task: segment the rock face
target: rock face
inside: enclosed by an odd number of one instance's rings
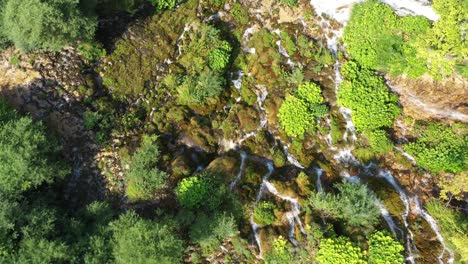
[[[411,79],[403,76],[394,78],[387,76],[389,87],[396,93],[400,95],[400,101],[406,114],[416,119],[430,120],[434,118],[441,119],[448,119],[468,123],[468,107],[466,101],[468,97],[468,82],[465,80],[456,76],[448,78],[442,81],[435,80],[427,75],[417,79]]]

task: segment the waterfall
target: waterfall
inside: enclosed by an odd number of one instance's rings
[[[240,152],[241,162],[239,169],[239,171],[236,177],[233,182],[231,182],[230,186],[230,190],[232,191],[236,185],[240,180],[243,174],[243,172],[245,168],[246,164],[247,154],[246,152],[241,150]]]
[[[279,198],[286,201],[290,202],[292,209],[290,213],[294,218],[294,219],[298,224],[302,233],[304,234],[306,233],[301,220],[299,216],[300,212],[300,206],[297,199],[292,197],[286,196],[280,194],[272,183],[265,179],[264,183],[266,188],[270,193]],[[292,228],[294,228],[294,222],[293,220],[293,224]]]
[[[321,178],[323,174],[323,169],[319,168],[321,167],[316,167],[315,169],[317,177],[316,182],[317,192],[323,192],[323,190]]]
[[[406,230],[407,230],[406,241],[406,247],[408,254],[407,260],[414,264],[415,262],[413,252],[417,252],[417,249],[414,243],[414,236],[412,232],[409,227],[408,219],[409,211],[410,213],[409,201],[408,197],[403,189],[398,184],[393,176],[390,172],[381,170],[379,173],[379,176],[385,179],[397,192],[404,206],[405,210],[402,215],[403,222]]]
[[[443,248],[442,251],[438,257],[439,262],[440,264],[444,264],[443,258],[444,258],[445,253],[448,253],[449,258],[447,262],[449,264],[453,264],[454,260],[454,256],[453,252],[449,249],[447,247],[445,243],[444,239],[441,234],[437,223],[435,219],[422,208],[417,197],[413,197],[416,207],[419,212],[421,216],[430,226],[433,231],[436,235],[437,240],[439,241]]]
[[[245,30],[242,37],[242,50],[247,53],[255,54],[256,52],[255,48],[250,48],[246,46],[249,40],[249,37],[251,34],[252,36],[255,31],[255,27],[250,27]]]

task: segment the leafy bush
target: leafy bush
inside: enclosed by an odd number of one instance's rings
[[[274,222],[275,218],[274,212],[276,208],[274,204],[270,202],[261,202],[255,207],[254,212],[254,220],[257,224],[264,225],[270,225]]]
[[[183,179],[177,186],[175,192],[178,200],[183,207],[190,209],[205,208],[211,211],[217,209],[226,195],[225,187],[219,184],[215,178],[215,175],[209,171],[204,171],[196,175]]]
[[[344,181],[344,182],[335,185],[339,193],[334,195],[333,194],[318,192],[320,193],[312,194],[309,198],[309,204],[312,208],[320,213],[324,217],[329,217],[346,221],[351,226],[371,227],[377,224],[380,216],[380,212],[376,205],[376,199],[375,195],[369,192],[366,186],[359,183],[352,183]]]
[[[111,224],[113,232],[113,253],[116,263],[137,263],[141,264],[146,263],[181,263],[183,254],[183,243],[175,234],[174,230],[170,226],[142,219],[132,211],[123,215],[116,221]]]
[[[278,115],[280,124],[288,135],[295,137],[302,136],[311,126],[315,122],[314,117],[322,117],[328,112],[328,108],[326,105],[322,104],[323,100],[320,87],[314,83],[310,82],[306,82],[298,86],[296,93],[293,96],[289,95],[282,104],[279,109]]]
[[[28,116],[22,117],[14,110],[9,107],[4,100],[0,100],[0,192],[6,194],[17,195],[23,192],[34,188],[44,183],[52,183],[55,179],[64,177],[70,171],[63,163],[59,161],[59,152],[60,148],[58,142],[52,138],[47,137],[47,133],[43,124],[39,122],[35,122]]]
[[[280,2],[290,6],[293,7],[297,7],[298,5],[298,4],[297,0],[280,0]]]
[[[281,236],[280,236],[274,240],[273,243],[271,251],[266,254],[265,259],[266,263],[279,264],[286,264],[290,263],[293,259],[293,257],[288,246],[288,242]]]
[[[380,154],[388,153],[389,152],[393,149],[393,145],[386,132],[387,131],[381,130],[376,130],[372,131],[369,131],[364,134],[366,135],[369,145],[373,152]]]
[[[230,59],[230,53],[232,49],[230,45],[227,41],[223,41],[220,47],[213,50],[208,54],[208,59],[210,68],[215,71],[223,71],[226,67]]]
[[[373,71],[361,67],[354,62],[346,62],[342,68],[342,72],[345,79],[342,83],[338,92],[338,104],[348,108],[352,110],[352,119],[355,125],[358,130],[373,130],[384,127],[391,127],[396,117],[400,115],[401,111],[397,104],[398,98],[390,92],[385,84],[384,79],[380,76],[376,76]]]
[[[442,232],[443,236],[448,243],[448,247],[454,251],[456,260],[455,263],[463,263],[468,262],[468,250],[466,246],[468,242],[468,220],[464,214],[454,209],[449,208],[441,203],[440,201],[434,199],[426,204],[426,208],[431,215],[436,219]]]
[[[206,99],[212,98],[219,95],[223,90],[223,79],[215,74],[208,72],[204,72],[199,75],[195,76],[187,76],[181,86],[177,88],[179,95],[178,99],[181,104],[188,105],[199,105],[205,103],[207,103]]]
[[[156,143],[157,137],[153,136],[144,136],[142,140],[141,146],[135,154],[131,158],[129,163],[130,168],[126,176],[127,189],[126,192],[129,198],[134,201],[151,199],[157,191],[166,187],[166,180],[168,176],[166,173],[156,168],[156,164],[159,158],[160,154],[158,147]]]
[[[455,173],[463,171],[467,169],[468,157],[466,150],[468,146],[468,137],[465,132],[461,135],[457,135],[452,128],[442,125],[434,123],[429,123],[423,130],[420,137],[414,142],[405,145],[405,149],[411,154],[414,155],[416,160],[419,165],[433,172],[441,172],[443,171]]]
[[[278,115],[280,123],[283,128],[288,135],[296,137],[304,134],[310,126],[313,120],[313,116],[309,112],[306,104],[300,99],[294,96],[287,96],[285,100],[281,105],[279,109]]]
[[[46,1],[36,0],[26,0],[22,1],[8,0],[5,4],[3,12],[3,34],[15,44],[19,48],[25,51],[30,51],[36,49],[44,49],[57,50],[78,40],[88,40],[92,39],[96,25],[96,18],[91,16],[87,16],[81,12],[79,2],[71,0]]]
[[[398,264],[396,263],[404,264],[404,255],[403,257],[404,248],[399,242],[395,241],[393,237],[387,233],[382,231],[378,231],[370,235],[368,243],[369,245],[369,264],[382,264],[391,263]]]
[[[234,217],[225,213],[218,213],[213,216],[209,216],[202,213],[197,218],[194,224],[190,227],[189,234],[191,240],[201,246],[206,256],[212,252],[219,247],[224,240],[228,238],[233,237],[237,234],[237,226]]]
[[[171,9],[175,7],[177,3],[177,0],[150,0],[150,2],[154,7],[155,5],[156,10],[159,11],[167,9]]]
[[[77,48],[77,49],[80,53],[87,61],[92,62],[98,61],[100,59],[106,55],[106,51],[100,43],[86,42],[84,43],[80,43]]]
[[[343,237],[339,237],[335,239],[326,238],[328,239],[322,239],[320,243],[320,249],[318,250],[316,259],[319,263],[324,264],[341,264],[345,263],[354,264],[366,264],[365,256],[359,247],[356,246],[351,243],[348,238]]]
[[[343,38],[347,46],[347,50],[351,57],[365,67],[383,71],[387,71],[393,74],[407,74],[411,77],[418,77],[427,71],[438,79],[451,74],[456,63],[461,62],[468,53],[468,48],[463,43],[462,31],[460,25],[467,14],[465,9],[461,7],[460,1],[456,0],[447,1],[441,0],[434,1],[433,7],[441,17],[434,22],[432,28],[429,20],[421,16],[406,16],[400,17],[387,5],[375,0],[369,0],[354,6],[350,20],[345,29]]]

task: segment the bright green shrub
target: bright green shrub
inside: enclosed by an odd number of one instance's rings
[[[434,123],[431,123],[424,128],[420,137],[414,142],[405,145],[405,149],[414,156],[419,165],[433,172],[441,172],[443,171],[455,173],[463,171],[467,169],[468,157],[466,150],[468,146],[468,137],[465,132],[461,135],[457,135],[452,128],[442,125]]]
[[[227,41],[223,41],[222,43],[222,47],[212,50],[208,55],[208,59],[210,68],[215,71],[221,71],[225,69],[229,61],[230,57],[230,53],[232,49],[230,45]]]
[[[150,0],[150,2],[154,7],[155,5],[156,10],[159,11],[167,9],[171,9],[175,7],[177,3],[177,0]]]
[[[328,239],[322,239],[320,243],[320,249],[318,250],[316,260],[321,264],[366,264],[365,256],[359,247],[355,246],[348,238],[343,237],[339,237],[335,239],[326,238]]]
[[[290,6],[293,7],[297,7],[298,5],[298,4],[297,0],[280,0],[280,2]]]
[[[266,263],[277,264],[288,264],[292,262],[293,261],[293,257],[289,248],[287,240],[285,239],[281,236],[280,236],[273,241],[272,249],[268,252],[266,254],[265,259]]]
[[[279,109],[278,115],[280,124],[288,135],[296,137],[304,134],[310,126],[313,120],[313,116],[309,113],[307,105],[300,99],[294,96],[287,96],[285,100],[281,105]]]
[[[292,96],[287,96],[285,100],[280,107],[278,114],[280,124],[288,135],[295,137],[302,136],[311,126],[315,122],[314,117],[322,117],[328,113],[328,108],[326,105],[322,104],[323,100],[320,87],[316,84],[311,82],[306,82],[298,86],[296,93]]]
[[[276,208],[276,207],[273,203],[269,202],[261,202],[255,207],[254,212],[254,220],[257,224],[262,225],[270,225],[274,222],[275,218],[274,212]]]
[[[388,264],[386,263],[399,264],[397,263],[404,264],[404,258],[403,251],[404,253],[404,248],[399,242],[395,241],[393,237],[387,233],[382,231],[378,231],[370,235],[368,243],[369,245],[369,249],[368,253],[369,257],[369,263],[372,264]]]
[[[88,40],[92,39],[96,25],[96,18],[82,13],[78,1],[72,0],[43,1],[39,0],[26,0],[22,1],[8,0],[5,4],[3,12],[3,34],[19,48],[25,51],[30,51],[34,49],[44,49],[57,50],[78,40]]]
[[[296,94],[296,98],[297,97],[303,101],[310,107],[317,104],[321,104],[323,102],[323,98],[321,92],[321,88],[316,84],[311,82],[307,82],[302,84],[297,88]]]
[[[217,209],[227,196],[225,187],[217,182],[213,173],[209,171],[204,171],[196,175],[181,180],[175,190],[176,195],[179,202],[183,207],[190,209],[205,208],[211,211]]]
[[[370,131],[365,133],[366,136],[369,144],[373,152],[380,154],[388,153],[389,152],[393,149],[393,145],[386,132],[387,131],[381,130],[373,130],[375,131]]]
[[[342,83],[338,92],[338,104],[348,108],[352,110],[352,119],[355,125],[358,130],[373,130],[384,127],[391,127],[396,117],[400,115],[401,111],[397,104],[399,99],[390,92],[382,77],[375,75],[373,71],[360,67],[356,62],[346,62],[342,68],[342,72],[345,79]]]
[[[131,158],[129,164],[130,168],[126,176],[126,182],[127,186],[126,193],[129,198],[134,201],[151,199],[156,192],[166,187],[166,180],[168,176],[164,171],[160,171],[156,166],[160,155],[159,149],[156,143],[157,137],[153,136],[144,136],[142,140],[141,146],[135,154]]]

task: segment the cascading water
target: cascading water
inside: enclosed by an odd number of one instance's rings
[[[239,171],[236,177],[232,183],[230,185],[230,190],[232,191],[236,185],[240,180],[243,174],[243,172],[245,168],[246,164],[247,154],[246,152],[241,150],[240,152],[241,162],[239,169]]]
[[[417,252],[417,249],[414,243],[414,236],[412,232],[409,227],[408,218],[410,210],[410,203],[408,197],[403,189],[398,184],[393,176],[390,172],[381,170],[379,173],[379,176],[385,179],[397,192],[404,206],[405,210],[401,216],[403,220],[404,225],[407,232],[406,237],[406,247],[408,254],[407,260],[412,263],[415,263],[413,252]]]
[[[323,192],[323,188],[321,178],[323,174],[323,169],[319,168],[321,167],[316,167],[315,169],[317,180],[316,178],[316,182],[317,192]]]
[[[447,252],[448,256],[447,264],[453,264],[454,260],[454,256],[453,252],[449,249],[447,247],[438,227],[437,223],[434,218],[425,211],[421,206],[417,197],[413,197],[414,203],[421,216],[430,226],[433,231],[436,235],[437,239],[443,247],[442,251],[438,257],[439,262],[440,264],[444,264],[444,257]]]
[[[363,0],[311,0],[310,4],[318,15],[325,14],[345,26],[349,18],[352,5]],[[438,15],[434,13],[428,2],[424,3],[412,0],[403,1],[391,0],[380,0],[388,4],[400,15],[422,15],[431,20],[438,20]],[[399,194],[401,200],[405,207],[405,211],[402,215],[403,221],[407,232],[406,241],[406,246],[408,255],[407,260],[411,263],[415,263],[413,252],[417,251],[414,242],[413,234],[409,227],[407,219],[409,212],[409,201],[407,195],[403,190],[396,182],[390,173],[381,171],[380,176],[386,179]],[[336,57],[338,50],[338,39],[341,35],[342,31],[334,31],[330,29],[330,24],[321,16],[322,21],[321,25],[324,29],[327,37],[327,46]],[[356,141],[355,129],[351,117],[351,110],[340,108],[341,113],[346,122],[346,131],[343,138],[346,143],[350,133],[352,139]],[[445,252],[449,252],[450,258],[449,262],[453,262],[452,253],[446,248],[435,221],[426,213],[422,213],[422,217],[430,224],[437,236],[444,249],[439,259],[441,262]],[[346,164],[359,164],[352,154],[350,148],[341,150],[335,157],[340,162]],[[390,230],[398,230],[387,210],[383,205],[378,203],[382,216],[386,220]],[[338,59],[334,65],[335,71],[335,89],[337,93],[341,81],[340,66]],[[459,113],[444,113],[428,108],[437,115],[456,119],[465,118],[465,116],[460,116]],[[402,152],[405,156],[413,162],[415,162],[413,157],[406,153]],[[352,176],[347,178],[352,181]]]

